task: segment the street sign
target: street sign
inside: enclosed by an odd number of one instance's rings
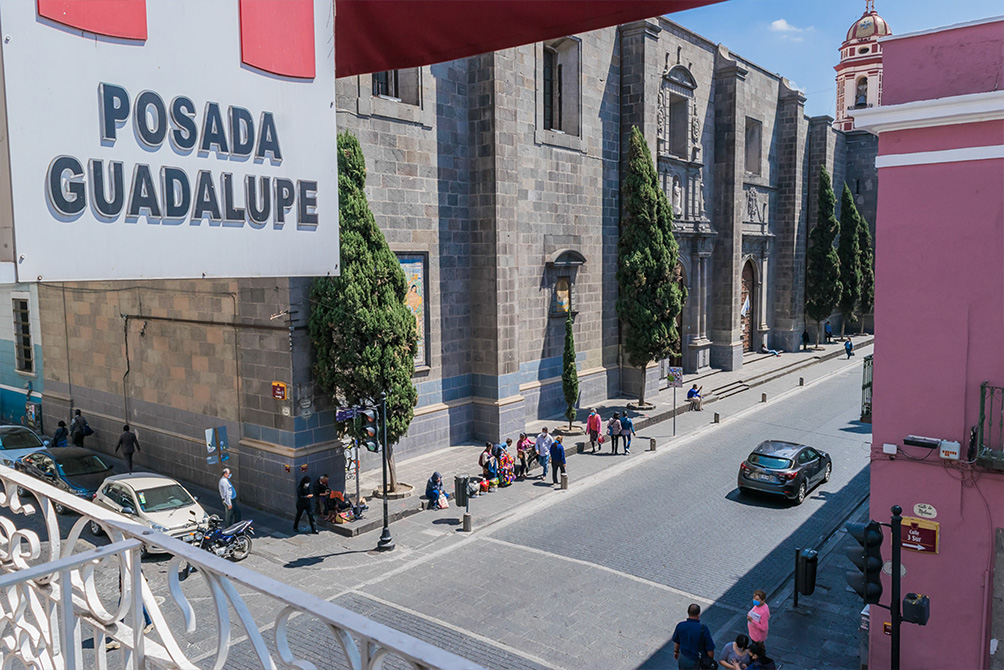
[[[336,422],[343,422],[353,418],[356,416],[356,409],[351,407],[349,408],[343,408],[345,407],[336,409]]]
[[[920,553],[939,553],[939,534],[940,523],[914,517],[903,517],[901,531],[901,547]]]
[[[279,381],[273,381],[271,385],[272,397],[278,400],[285,400],[286,398],[287,387],[286,383]]]
[[[683,371],[682,367],[668,367],[667,378],[669,387],[678,388],[682,388],[683,384]]]

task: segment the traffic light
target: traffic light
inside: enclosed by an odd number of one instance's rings
[[[378,435],[377,411],[374,409],[365,409],[357,413],[362,422],[360,444],[367,450],[371,452],[379,452],[380,449]]]
[[[860,547],[850,547],[846,554],[860,572],[847,572],[846,580],[853,590],[861,596],[866,604],[877,604],[882,596],[881,572],[883,564],[881,553],[883,538],[882,526],[879,522],[872,520],[868,524],[848,522],[845,527],[849,534],[856,540]]]

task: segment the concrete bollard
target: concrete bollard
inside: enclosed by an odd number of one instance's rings
[[[803,377],[799,377],[799,386],[804,386],[804,379]]]
[[[563,491],[568,489],[568,477],[566,473],[561,473],[560,487]]]
[[[657,447],[656,439],[654,438],[649,438],[649,448],[648,450],[652,452],[656,451]]]
[[[761,401],[762,403],[766,403],[767,401],[767,395],[766,393],[762,393],[761,396]]]
[[[713,419],[713,423],[717,424],[720,423],[720,417],[719,413],[714,413]]]
[[[464,513],[462,519],[462,530],[465,532],[472,532],[472,518],[470,513]]]
[[[581,441],[576,443],[576,453],[581,454],[585,452],[585,447],[586,443]]]

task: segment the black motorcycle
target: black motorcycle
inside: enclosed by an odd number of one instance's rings
[[[248,557],[251,551],[252,543],[250,536],[254,534],[252,520],[240,521],[226,528],[222,528],[222,522],[218,515],[210,515],[204,524],[196,529],[192,544],[221,557],[235,561],[240,561]]]

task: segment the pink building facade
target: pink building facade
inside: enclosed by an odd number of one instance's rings
[[[871,517],[888,523],[891,505],[901,505],[903,514],[939,524],[938,553],[903,550],[903,593],[927,594],[932,601],[928,625],[902,624],[901,667],[914,670],[1004,668],[1004,527],[1004,472],[1001,468],[1001,392],[983,391],[982,384],[1004,388],[1004,16],[975,22],[883,39],[884,78],[882,106],[851,111],[856,127],[879,135],[875,326],[879,335],[874,358]],[[881,624],[890,620],[889,612],[872,605],[869,668],[890,667],[890,641]],[[907,445],[907,436],[922,436],[960,443],[958,460],[942,458],[942,449]],[[889,603],[890,581],[885,575],[882,603]],[[882,556],[890,558],[890,537],[887,529]]]

